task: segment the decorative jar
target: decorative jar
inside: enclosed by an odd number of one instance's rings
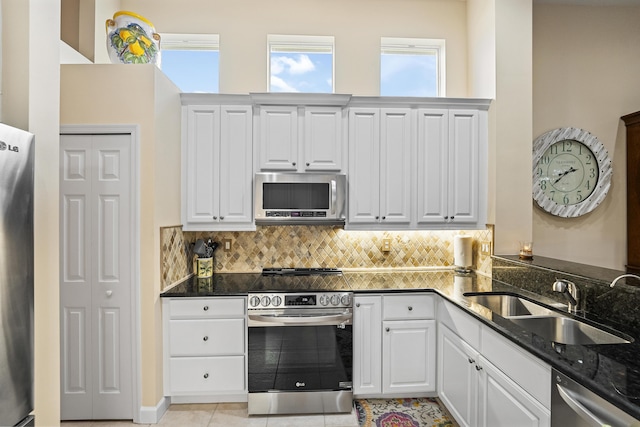
[[[107,48],[111,62],[118,64],[144,64],[149,63],[154,64],[159,63],[160,57],[160,35],[156,33],[153,24],[143,17],[135,13],[127,11],[119,11],[113,14],[113,19],[106,19]]]

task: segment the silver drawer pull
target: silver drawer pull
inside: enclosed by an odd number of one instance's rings
[[[360,307],[360,303],[356,303],[356,307]]]
[[[468,358],[468,361],[470,364],[475,363],[475,360],[471,358]]]
[[[413,310],[413,307],[412,306],[408,306],[408,310],[411,311]]]
[[[390,330],[390,329],[388,326],[385,330],[387,331],[385,332],[389,332]]]
[[[475,369],[478,371],[482,370],[482,367],[478,365],[477,366],[476,364]]]
[[[204,336],[203,339],[203,341],[208,341],[208,336]]]
[[[205,378],[203,379],[208,379],[209,375],[208,373],[205,373],[203,377]]]
[[[209,306],[204,306],[203,309],[204,311],[208,311],[209,310]]]

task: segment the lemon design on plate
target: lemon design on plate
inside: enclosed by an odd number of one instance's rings
[[[135,23],[131,23],[126,27],[117,29],[110,36],[110,41],[112,46],[116,51],[122,63],[141,64],[153,62],[153,61],[158,52],[158,49],[155,43],[153,43],[143,28],[139,25]]]

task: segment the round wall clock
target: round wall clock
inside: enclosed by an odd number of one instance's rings
[[[611,183],[612,165],[607,151],[599,139],[585,130],[574,128],[558,128],[540,136],[533,142],[533,198],[541,209],[549,213],[561,217],[578,217],[594,210],[605,199]]]

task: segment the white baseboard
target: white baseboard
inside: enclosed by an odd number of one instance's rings
[[[168,397],[163,397],[158,403],[155,407],[146,407],[144,406],[140,408],[138,420],[134,422],[140,424],[157,424],[168,409],[171,403],[171,399]]]

